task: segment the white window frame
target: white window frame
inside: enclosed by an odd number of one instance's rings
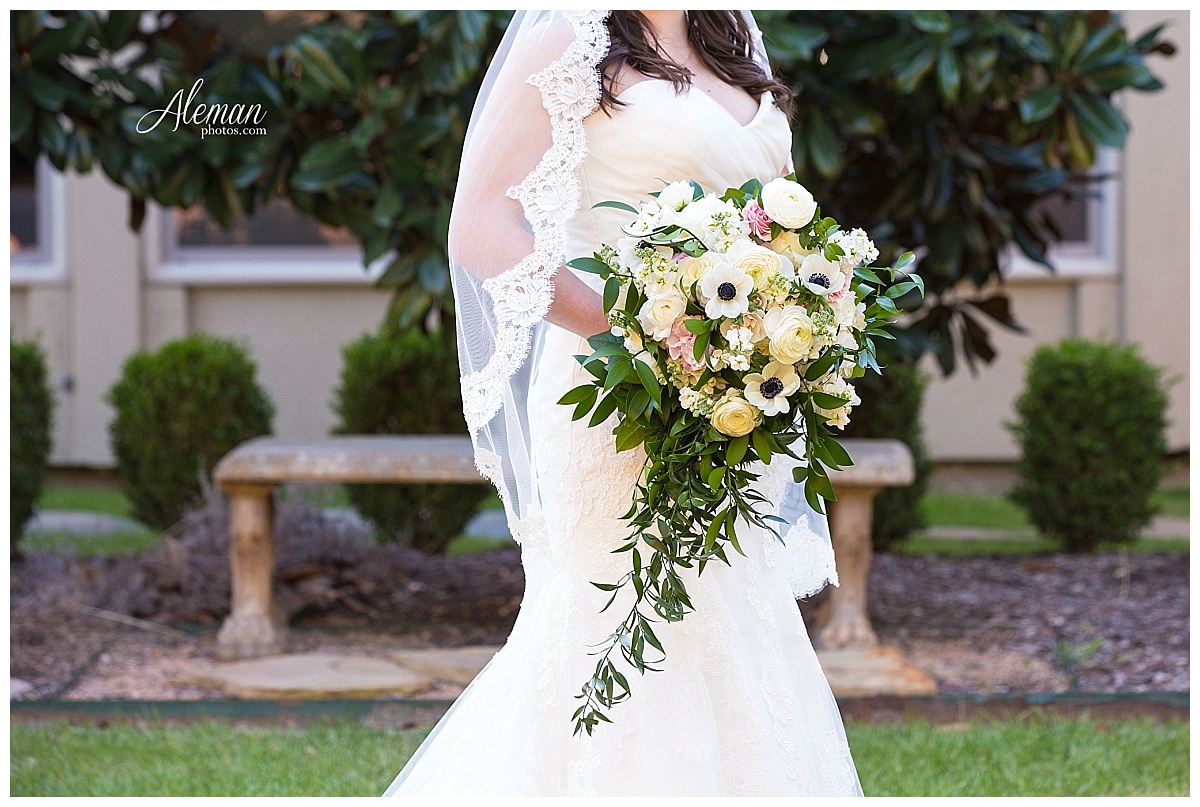
[[[362,253],[360,248],[313,245],[301,246],[181,246],[178,242],[174,211],[152,203],[147,206],[146,233],[143,242],[149,280],[190,285],[330,284],[373,285],[391,261],[387,254],[365,268],[362,263]]]
[[[17,285],[61,284],[67,280],[66,262],[66,225],[65,176],[52,166],[45,155],[41,155],[35,164],[38,243],[37,249],[10,255],[10,286]]]
[[[1118,216],[1120,185],[1120,151],[1100,147],[1092,172],[1115,175],[1107,179],[1090,185],[1089,189],[1099,191],[1099,198],[1085,198],[1088,240],[1084,242],[1060,242],[1051,245],[1046,254],[1047,260],[1056,268],[1052,271],[1028,258],[1015,243],[1010,243],[1001,257],[1001,273],[1005,280],[1041,280],[1054,281],[1060,279],[1117,275],[1118,257]]]

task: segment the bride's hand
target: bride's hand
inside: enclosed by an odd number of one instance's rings
[[[610,324],[604,311],[601,295],[587,285],[565,266],[560,266],[553,276],[554,292],[552,303],[545,320],[585,338],[610,329]]]

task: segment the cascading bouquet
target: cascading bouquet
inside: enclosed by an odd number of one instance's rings
[[[598,203],[637,215],[620,241],[566,265],[604,278],[603,302],[612,330],[587,339],[594,352],[576,357],[595,379],[568,391],[557,403],[575,406],[573,420],[591,414],[590,427],[619,412],[614,432],[617,452],[645,445],[646,461],[630,509],[622,516],[632,527],[626,542],[614,551],[631,553],[631,570],[617,582],[592,582],[612,594],[603,610],[611,606],[619,590],[632,585],[636,597],[628,615],[602,645],[595,672],[576,697],[585,701],[573,714],[576,734],[610,720],[602,710],[630,697],[629,682],[612,661],[616,648],[640,672],[657,669],[645,660],[646,644],[665,657],[645,607],[672,623],[693,609],[679,570],[697,566],[699,574],[714,557],[728,564],[727,545],[744,555],[734,529],[738,517],[781,536],[755,505],[767,500],[750,486],[759,477],[749,466],[782,453],[801,461],[792,472],[812,507],[823,514],[821,499],[835,499],[826,469],[849,465],[850,457],[834,438],[830,426],[844,427],[857,398],[848,380],[878,367],[873,339],[894,338],[883,326],[900,313],[894,300],[924,285],[917,274],[896,276],[914,260],[910,251],[889,267],[869,267],[879,254],[863,229],[843,231],[832,218],[823,217],[812,195],[790,175],[763,184],[755,178],[718,196],[690,180],[671,183],[638,208],[617,200]],[[802,439],[800,455],[789,446]]]

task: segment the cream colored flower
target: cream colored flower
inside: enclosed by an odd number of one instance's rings
[[[743,397],[736,392],[725,397],[716,404],[710,418],[712,425],[720,432],[732,437],[737,437],[750,433],[761,421],[761,413]]]
[[[817,205],[810,192],[799,183],[780,177],[767,183],[763,188],[761,194],[763,208],[774,221],[787,228],[802,228],[812,221]]]
[[[661,341],[670,335],[672,326],[677,318],[684,314],[686,307],[686,298],[672,287],[655,293],[648,298],[639,311],[637,318],[647,336],[656,341]]]
[[[697,257],[686,257],[678,264],[679,274],[679,281],[681,289],[685,294],[690,294],[693,283],[700,281],[718,265],[713,252],[706,252]]]
[[[727,252],[726,257],[735,268],[740,268],[753,278],[755,288],[762,288],[773,275],[788,272],[792,269],[789,261],[771,250],[756,244],[747,239],[734,243]]]
[[[806,310],[794,304],[770,309],[763,318],[763,325],[769,336],[769,352],[773,359],[785,364],[794,364],[805,358],[812,349],[814,341],[814,326]]]

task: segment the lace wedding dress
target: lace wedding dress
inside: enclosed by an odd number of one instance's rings
[[[572,356],[591,352],[584,338],[545,322],[548,330],[533,361],[528,416],[542,508],[536,524],[521,534],[527,589],[511,636],[440,721],[383,795],[862,795],[841,718],[795,602],[784,549],[772,534],[743,522],[736,528],[747,558],[729,550],[730,566],[716,562],[684,579],[696,610],[681,622],[654,626],[667,652],[662,672],[627,672],[633,697],[607,711],[614,723],[600,723],[593,734],[572,735],[575,697],[596,666],[592,651],[627,613],[633,591],[600,614],[608,595],[589,582],[614,582],[628,570],[629,554],[611,552],[628,533],[621,516],[628,508],[645,455],[642,448],[616,454],[611,433],[617,416],[594,428],[570,419],[573,407],[555,404],[564,392],[590,378]],[[610,115],[598,111],[584,119],[589,152],[580,169],[580,210],[568,224],[567,257],[590,255],[602,242],[615,242],[630,214],[590,206],[606,199],[636,203],[665,182],[691,178],[717,192],[754,176],[765,180],[782,174],[792,139],[787,119],[765,95],[754,118],[743,125],[719,102],[697,88],[677,94],[670,83],[651,78],[628,87],[620,98],[627,105]],[[777,502],[791,475],[779,464],[766,467],[756,485],[769,501]],[[577,273],[598,291],[596,276]]]

